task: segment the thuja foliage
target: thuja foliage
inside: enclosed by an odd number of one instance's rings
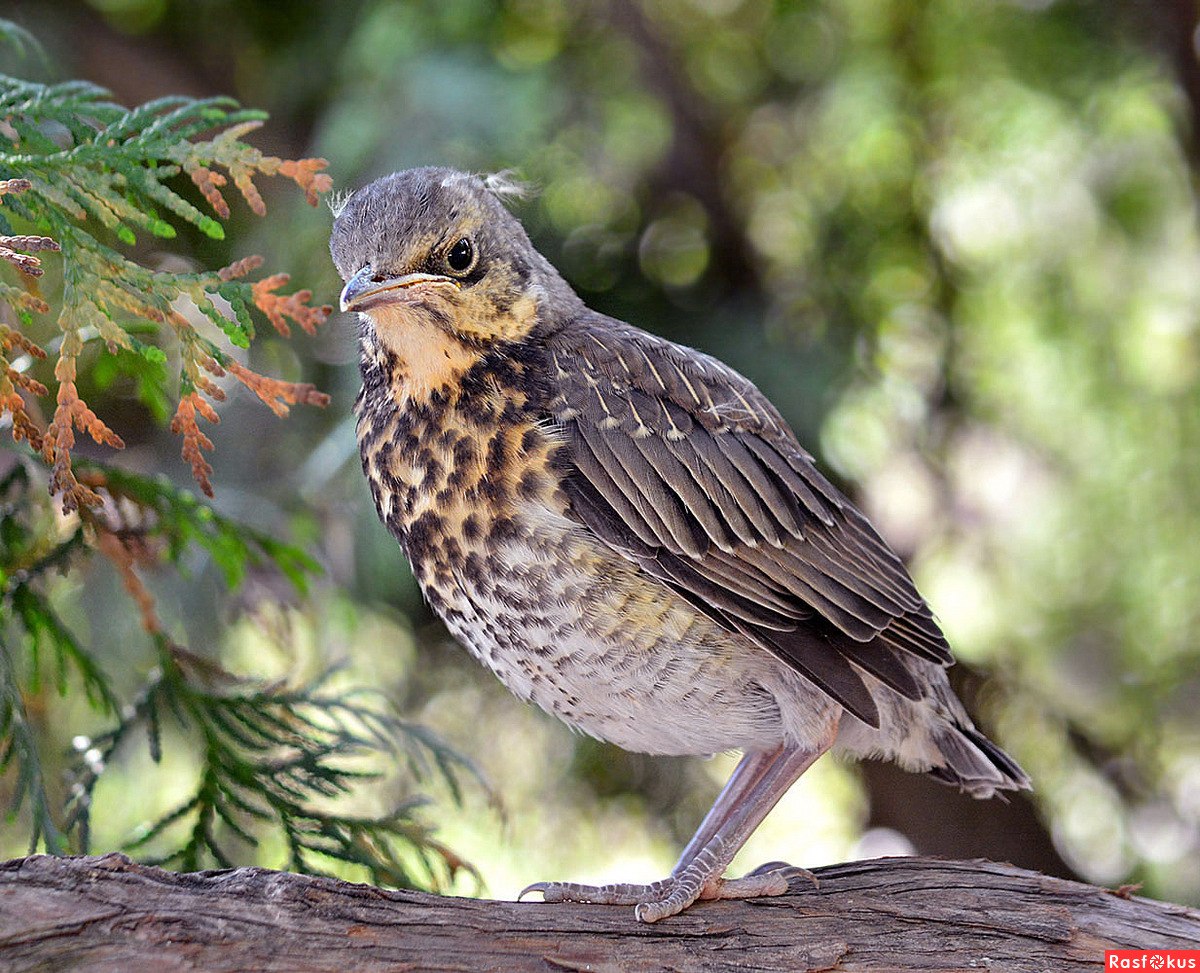
[[[182,438],[182,454],[202,492],[212,496],[211,443],[198,421],[217,422],[225,377],[241,383],[282,418],[293,404],[324,405],[328,398],[311,386],[253,372],[234,351],[250,347],[263,321],[285,337],[293,323],[311,334],[331,311],[312,304],[309,290],[286,292],[287,274],[260,275],[263,259],[251,255],[219,270],[184,272],[151,269],[130,256],[141,236],[171,240],[184,223],[218,239],[230,214],[229,186],[259,216],[266,210],[254,180],[279,175],[298,184],[311,204],[331,186],[322,159],[285,160],[265,155],[244,140],[266,117],[223,99],[164,98],[129,110],[113,103],[106,91],[82,81],[47,85],[0,75],[0,413],[13,438],[0,474],[0,773],[11,788],[9,821],[29,822],[29,847],[56,853],[90,851],[94,795],[106,767],[141,745],[158,761],[168,740],[200,757],[196,787],[187,799],[130,837],[127,849],[184,870],[235,863],[267,837],[285,847],[288,868],[318,873],[340,862],[356,863],[385,884],[437,886],[464,867],[414,816],[420,799],[404,799],[382,816],[347,816],[336,801],[364,776],[362,757],[388,753],[416,778],[440,777],[458,795],[458,775],[471,767],[437,740],[392,716],[376,697],[332,688],[328,676],[293,683],[256,681],[232,675],[216,659],[182,645],[178,620],[164,620],[144,577],[149,571],[185,570],[185,559],[201,549],[218,566],[229,593],[236,591],[250,568],[277,571],[303,596],[317,567],[303,550],[227,518],[162,477],[149,477],[74,455],[76,432],[118,450],[123,440],[80,394],[81,370],[119,369],[135,377],[140,398]],[[141,621],[153,662],[135,694],[126,694],[56,608],[55,579],[86,569],[97,557],[115,568]],[[61,694],[80,690],[108,723],[101,734],[77,734],[67,788],[46,779],[43,746],[28,707],[49,685]]]

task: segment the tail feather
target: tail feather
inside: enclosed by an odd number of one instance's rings
[[[933,739],[946,762],[929,769],[930,775],[943,782],[954,785],[978,798],[992,797],[998,790],[1025,790],[1031,787],[1030,779],[1020,766],[1000,748],[972,726],[948,722]]]

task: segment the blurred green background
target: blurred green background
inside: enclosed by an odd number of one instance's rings
[[[5,63],[7,72],[97,81],[129,105],[167,94],[230,95],[273,116],[252,142],[280,156],[324,155],[341,190],[415,164],[515,170],[540,190],[517,210],[537,243],[593,307],[722,357],[757,382],[910,564],[962,661],[955,682],[979,722],[1026,766],[1037,786],[1030,801],[974,803],[931,781],[884,767],[822,762],[787,798],[742,853],[743,866],[780,858],[808,865],[902,851],[1000,858],[1106,885],[1142,881],[1148,894],[1200,904],[1200,238],[1197,233],[1200,89],[1194,0],[661,0],[276,3],[223,0],[39,0],[2,6],[46,45],[50,63]],[[502,815],[476,790],[459,810],[441,793],[429,814],[441,838],[481,869],[491,895],[506,897],[536,879],[629,880],[660,878],[716,793],[734,760],[652,760],[587,741],[514,699],[457,647],[423,604],[396,544],[378,523],[359,469],[349,412],[358,383],[353,325],[335,318],[320,335],[256,349],[265,371],[315,381],[335,402],[282,421],[249,403],[214,432],[218,510],[307,542],[327,569],[313,603],[288,609],[265,579],[235,612],[220,603],[216,571],[199,560],[187,586],[152,578],[164,617],[241,673],[276,673],[335,657],[475,758],[504,800]],[[330,302],[339,288],[326,251],[330,213],[306,208],[284,186],[263,185],[270,215],[260,222],[240,207],[223,243],[182,235],[170,255],[140,250],[145,263],[217,265],[255,251]],[[60,595],[68,615],[109,669],[135,682],[150,655],[117,579],[101,564]],[[187,789],[187,756],[155,770],[145,755],[109,770],[98,791],[95,846],[113,848]],[[129,444],[119,461],[189,481],[174,440],[119,382],[87,395]],[[45,701],[44,719],[63,749],[94,720],[83,703]],[[5,824],[0,849],[19,855],[23,838]],[[286,628],[283,653],[258,627]]]

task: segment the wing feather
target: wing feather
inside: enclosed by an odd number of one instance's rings
[[[616,476],[596,455],[582,431],[575,426],[572,452],[575,465],[582,475],[581,483],[587,487],[589,494],[587,500],[590,510],[606,508],[616,521],[634,533],[643,544],[653,547],[658,546],[665,526],[647,506],[646,501],[631,488],[626,492],[616,481]],[[617,475],[624,476],[624,471],[621,467]]]
[[[718,511],[709,492],[705,488],[700,475],[692,475],[679,459],[670,449],[662,437],[648,435],[631,437],[629,441],[640,453],[659,478],[682,502],[688,511],[702,526],[708,539],[721,550],[731,551],[735,532],[729,523],[728,510]]]
[[[771,516],[770,511],[736,468],[723,453],[711,452],[706,456],[701,456],[693,443],[685,439],[674,441],[666,439],[666,446],[713,503],[738,541],[752,547],[764,539],[773,546],[782,546],[784,532],[779,522]]]
[[[718,452],[727,460],[746,486],[741,492],[745,503],[752,497],[784,531],[798,538],[803,536],[802,525],[804,518],[795,495],[757,461],[738,435],[720,435],[712,438]]]

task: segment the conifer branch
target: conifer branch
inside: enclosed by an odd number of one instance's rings
[[[196,329],[179,309],[182,300],[216,323],[234,348],[248,348],[255,335],[254,314],[261,313],[283,337],[290,335],[289,318],[310,334],[329,316],[330,306],[311,306],[312,291],[278,294],[290,279],[284,273],[249,279],[263,265],[260,258],[243,258],[224,270],[192,273],[156,272],[140,265],[115,248],[135,244],[140,232],[166,239],[176,236],[175,222],[187,223],[219,240],[231,209],[222,189],[231,183],[254,213],[266,214],[255,177],[278,175],[296,182],[311,205],[331,187],[323,159],[281,160],[242,141],[262,124],[264,114],[240,108],[228,98],[163,98],[129,110],[114,104],[105,90],[80,81],[48,86],[0,75],[0,133],[8,137],[12,150],[0,153],[0,264],[14,269],[16,282],[0,281],[0,298],[20,322],[15,330],[28,345],[35,316],[55,313],[55,308],[33,288],[32,279],[45,273],[38,252],[62,250],[63,290],[56,321],[62,334],[55,371],[57,405],[44,431],[31,416],[22,393],[39,397],[45,388],[0,354],[0,407],[11,416],[14,438],[37,445],[51,470],[50,486],[68,512],[100,502],[74,475],[72,457],[76,432],[85,432],[97,442],[119,450],[122,438],[78,395],[77,362],[87,342],[101,340],[111,353],[135,352],[157,366],[168,359],[159,345],[143,340],[147,321],[159,342],[175,341],[181,357],[177,391],[165,387],[166,378],[151,378],[156,394],[178,403],[172,427],[183,438],[183,452],[201,489],[211,495],[211,466],[201,453],[212,446],[196,425],[197,414],[212,421],[216,413],[209,403],[224,399],[211,377],[231,372],[280,416],[295,402],[323,406],[328,399],[309,386],[283,382],[256,373]],[[186,173],[216,217],[206,215],[179,191],[174,177]],[[8,233],[14,221],[32,232]],[[57,123],[58,137],[50,137],[47,122]]]

